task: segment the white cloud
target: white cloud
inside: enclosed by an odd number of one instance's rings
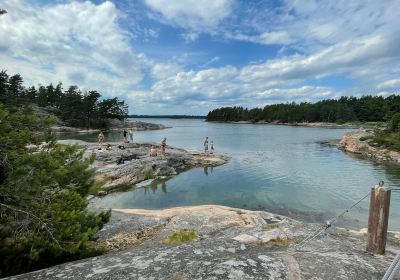
[[[334,44],[354,38],[367,35],[378,32],[392,32],[399,28],[395,23],[399,17],[398,0],[393,0],[381,1],[377,0],[359,1],[337,1],[333,0],[319,1],[311,1],[285,0],[284,12],[275,14],[274,20],[278,20],[278,27],[282,28],[288,31],[293,39],[295,37],[294,43],[304,51],[312,51],[319,48],[323,48],[330,44]]]
[[[146,0],[147,4],[154,10],[162,14],[162,17],[153,17],[154,19],[187,29],[188,35],[184,35],[185,40],[196,40],[199,33],[206,33],[219,39],[224,38],[263,44],[291,45],[294,49],[304,52],[311,53],[326,47],[327,45],[334,44],[357,37],[368,35],[377,31],[390,31],[399,30],[397,23],[400,14],[398,8],[399,4],[398,0],[338,1],[334,0],[314,1],[284,0],[274,4],[270,1],[232,1],[224,0],[216,1],[208,0],[204,1],[186,0],[177,1],[159,0]]]
[[[140,57],[133,53],[127,41],[127,35],[119,26],[117,22],[117,11],[113,3],[107,1],[97,5],[87,2],[73,2],[39,7],[20,0],[6,0],[2,6],[9,12],[4,16],[0,16],[0,37],[8,40],[0,40],[0,56],[2,63],[2,67],[6,67],[10,73],[18,72],[30,83],[45,83],[62,81],[66,84],[77,84],[85,89],[95,89],[110,95],[121,95],[134,85],[141,81],[143,75],[140,64]]]
[[[181,0],[177,1],[161,0],[145,0],[146,4],[155,11],[160,13],[169,23],[185,28],[196,30],[200,30],[203,28],[208,28],[213,27],[219,23],[224,18],[230,14],[232,5],[231,0],[204,0],[200,1],[194,0]]]
[[[183,34],[182,35],[183,39],[184,37],[185,42],[190,43],[196,41],[199,37],[200,36],[199,33],[195,32],[188,32]]]
[[[152,74],[157,80],[166,78],[174,75],[182,70],[180,66],[178,64],[166,63],[156,63],[152,66],[151,71]]]
[[[377,89],[381,90],[384,89],[394,89],[400,91],[400,79],[389,79],[391,80],[387,80],[378,84]]]
[[[260,34],[256,35],[247,35],[242,33],[234,34],[227,33],[224,35],[226,38],[233,39],[241,41],[247,41],[255,43],[263,44],[268,45],[276,44],[281,45],[285,45],[289,44],[293,42],[293,39],[292,39],[287,31],[273,31],[269,32],[264,32]]]

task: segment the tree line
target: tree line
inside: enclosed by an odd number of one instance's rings
[[[69,86],[67,90],[64,90],[61,82],[56,85],[50,84],[46,86],[43,85],[27,87],[23,85],[24,81],[20,74],[9,76],[5,70],[0,71],[0,103],[7,105],[30,104],[36,104],[41,107],[51,108],[53,113],[63,121],[66,125],[75,127],[96,128],[106,128],[109,124],[110,119],[115,119],[122,120],[128,116],[124,110],[125,103],[117,98],[101,99],[101,94],[94,90],[82,92],[77,85]]]
[[[370,122],[383,121],[388,121],[395,113],[400,112],[400,96],[396,95],[391,95],[387,97],[366,95],[359,98],[355,97],[348,97],[344,96],[338,99],[328,99],[313,103],[304,102],[300,103],[291,103],[267,105],[262,108],[257,108],[249,109],[241,107],[224,107],[213,110],[208,113],[206,121],[247,121],[256,122],[260,121],[284,123],[317,122],[323,122],[342,123],[356,121]]]

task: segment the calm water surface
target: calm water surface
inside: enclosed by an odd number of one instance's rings
[[[248,209],[260,209],[276,212],[307,221],[324,221],[341,212],[369,192],[370,187],[383,179],[388,187],[400,187],[400,166],[378,164],[346,154],[337,149],[319,144],[320,140],[338,139],[349,130],[265,125],[210,123],[198,120],[149,119],[150,122],[159,123],[172,127],[164,130],[135,132],[133,141],[144,142],[159,142],[166,136],[168,145],[194,150],[201,150],[205,135],[214,141],[216,152],[228,155],[232,158],[227,165],[211,168],[196,168],[180,174],[167,181],[155,183],[149,187],[112,194],[98,201],[98,206],[114,208],[134,208],[157,209],[180,206],[207,204],[217,204]],[[369,197],[350,213],[346,215],[346,219],[340,221],[340,225],[357,228],[366,227]],[[400,230],[400,193],[392,193],[390,228]],[[88,141],[95,141],[96,135],[85,134],[63,135],[62,138],[76,138]],[[122,133],[111,133],[105,136],[107,141],[119,141],[122,137]]]

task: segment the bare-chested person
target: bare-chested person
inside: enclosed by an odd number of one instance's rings
[[[157,150],[155,146],[152,146],[150,150],[150,156],[152,157],[156,157],[157,155]]]

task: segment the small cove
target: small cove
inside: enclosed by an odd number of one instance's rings
[[[389,164],[379,164],[347,154],[335,148],[319,144],[319,141],[341,138],[344,133],[351,130],[284,126],[276,125],[262,125],[219,123],[210,123],[199,120],[151,119],[147,121],[162,124],[172,128],[160,130],[134,132],[134,141],[159,143],[166,136],[168,145],[193,150],[201,150],[204,137],[208,136],[215,144],[216,152],[228,155],[232,158],[226,165],[212,168],[197,168],[181,173],[167,181],[155,182],[150,187],[129,190],[125,192],[114,193],[96,201],[99,207],[159,209],[181,206],[208,204],[217,204],[255,210],[260,209],[279,213],[303,220],[321,222],[326,220],[339,213],[365,195],[375,183],[381,180],[385,181],[387,186],[400,187],[400,166]],[[366,199],[340,222],[340,225],[356,228],[366,227],[369,199]],[[392,193],[390,229],[400,230],[400,193]],[[97,134],[66,134],[59,137],[65,139],[71,138],[94,142]],[[122,133],[112,132],[105,135],[107,141],[118,141],[122,139]]]

